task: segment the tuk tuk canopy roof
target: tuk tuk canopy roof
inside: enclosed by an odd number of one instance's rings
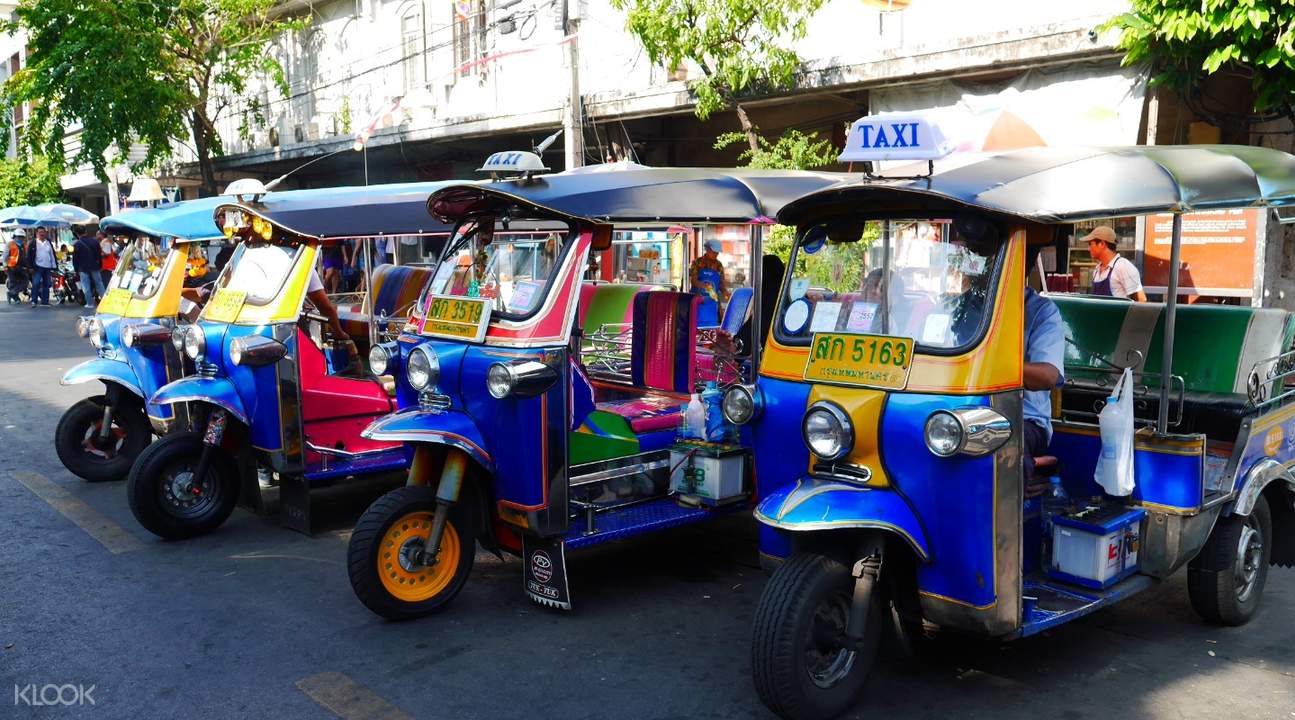
[[[929,178],[877,179],[852,182],[810,194],[787,205],[779,216],[781,223],[796,224],[810,209],[847,202],[853,207],[865,199],[885,203],[905,198],[901,203],[952,205],[977,208],[1045,223],[1069,222],[1113,216],[1250,207],[1271,207],[1295,204],[1295,155],[1267,148],[1230,145],[1093,147],[1089,148],[1030,148],[990,155],[959,155],[936,163],[936,173]]]
[[[427,215],[427,197],[435,191],[450,184],[462,184],[467,181],[442,181],[328,188],[269,192],[260,198],[259,202],[240,203],[235,197],[222,197],[214,210],[221,213],[225,207],[244,209],[296,234],[320,239],[434,233],[448,233],[452,228],[437,221]]]
[[[213,211],[225,198],[211,197],[178,202],[154,208],[143,208],[126,210],[120,213],[102,218],[99,224],[101,230],[108,232],[134,232],[160,238],[171,237],[183,241],[194,241],[209,240],[223,237],[222,231],[213,221]]]
[[[847,176],[835,173],[781,170],[685,168],[649,168],[641,166],[606,172],[577,171],[539,176],[528,179],[445,187],[431,196],[426,207],[433,216],[448,222],[482,212],[500,213],[519,205],[544,210],[561,217],[587,219],[608,222],[669,222],[736,223],[769,222],[786,203],[799,196],[840,182]]]

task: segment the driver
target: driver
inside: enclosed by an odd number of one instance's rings
[[[1024,293],[1024,346],[1023,383],[1025,389],[1023,403],[1024,466],[1026,483],[1032,482],[1034,472],[1034,457],[1045,454],[1052,435],[1051,412],[1051,390],[1063,381],[1063,364],[1065,332],[1059,310],[1053,302],[1027,286]]]
[[[331,330],[335,338],[341,339],[351,359],[347,369],[355,365],[359,358],[358,348],[354,340],[346,333],[341,324],[338,312],[328,297],[318,272],[312,266],[307,288],[307,297],[317,310],[328,319]]]

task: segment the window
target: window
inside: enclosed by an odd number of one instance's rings
[[[246,301],[253,305],[264,305],[276,297],[295,264],[299,253],[297,249],[284,245],[242,243],[237,247],[217,285],[230,290],[246,292]]]
[[[488,298],[493,300],[493,313],[508,319],[521,319],[531,314],[543,303],[572,233],[565,227],[539,232],[510,232],[487,225],[480,229],[473,225],[456,238],[437,266],[433,279],[427,286],[419,307],[426,307],[429,295],[445,295]]]
[[[453,7],[453,31],[454,61],[458,76],[463,77],[478,74],[479,66],[470,63],[484,52],[485,30],[485,0],[455,0]]]
[[[422,20],[420,12],[416,9],[410,9],[401,16],[401,50],[403,77],[403,87],[406,93],[421,87],[424,83],[423,65],[424,61]]]

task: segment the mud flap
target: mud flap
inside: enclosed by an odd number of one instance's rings
[[[565,542],[560,538],[546,539],[525,535],[523,539],[524,581],[526,593],[532,600],[540,604],[565,610],[570,610],[571,606],[565,561]]]

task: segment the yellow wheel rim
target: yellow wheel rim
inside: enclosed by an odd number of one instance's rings
[[[459,563],[460,541],[453,523],[446,523],[437,560],[432,566],[414,565],[410,560],[409,553],[424,550],[433,522],[433,517],[431,512],[412,512],[398,519],[389,527],[382,539],[377,560],[379,577],[386,591],[402,602],[418,603],[431,599],[447,587],[455,575]]]

